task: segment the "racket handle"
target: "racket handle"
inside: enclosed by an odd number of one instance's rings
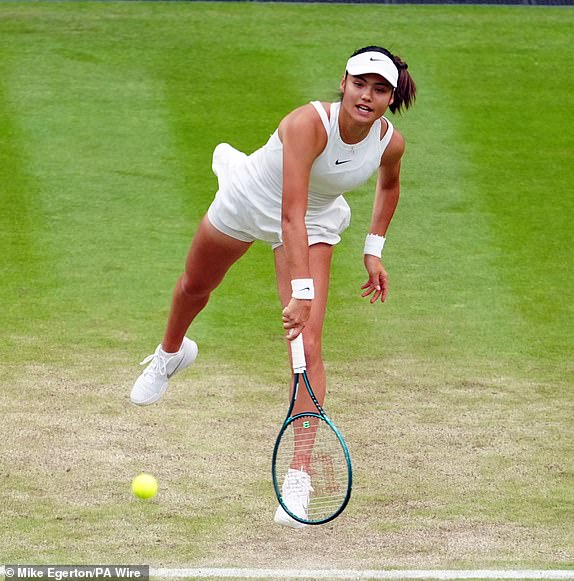
[[[301,333],[295,339],[290,342],[291,348],[292,360],[292,364],[294,373],[301,373],[306,370],[306,363],[304,351],[303,336]]]

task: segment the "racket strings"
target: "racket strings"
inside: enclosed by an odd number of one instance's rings
[[[330,517],[346,500],[349,481],[347,459],[342,446],[336,434],[324,420],[311,416],[298,419],[289,425],[283,434],[276,458],[277,480],[283,477],[283,500],[292,513],[311,522],[318,522]],[[297,473],[306,475],[297,477]]]

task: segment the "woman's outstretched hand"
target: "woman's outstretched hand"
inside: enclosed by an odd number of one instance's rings
[[[385,302],[388,292],[388,275],[379,258],[373,255],[365,254],[364,257],[364,262],[369,278],[366,283],[362,285],[361,289],[363,290],[362,297],[366,297],[372,295],[370,299],[371,304],[373,304],[380,298],[381,302]]]
[[[307,300],[291,298],[290,302],[288,304],[283,310],[282,316],[283,326],[286,331],[286,338],[291,341],[297,337],[302,331],[311,313],[312,300]]]

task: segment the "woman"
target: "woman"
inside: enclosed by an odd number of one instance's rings
[[[321,352],[322,329],[327,300],[332,253],[350,219],[350,210],[341,193],[357,188],[378,170],[378,176],[370,229],[364,248],[364,263],[368,276],[361,294],[372,302],[385,301],[388,290],[388,276],[380,260],[387,230],[398,202],[400,165],[404,149],[404,139],[383,116],[388,108],[393,112],[408,108],[414,101],[416,88],[404,62],[383,47],[369,46],[355,52],[348,61],[340,87],[342,95],[340,103],[312,102],[293,111],[284,118],[265,146],[248,156],[225,144],[217,145],[213,157],[213,168],[219,180],[219,191],[195,234],[186,262],[185,271],[177,283],[165,335],[157,350],[141,363],[149,365],[135,383],[131,393],[132,402],[139,405],[153,404],[163,396],[170,377],[193,363],[198,353],[197,345],[185,336],[190,324],[207,303],[211,292],[219,285],[228,270],[248,249],[255,240],[265,240],[273,246],[279,294],[283,307],[282,317],[287,339],[292,340],[305,328],[305,351],[308,373],[320,403],[324,401],[326,381]],[[278,510],[275,521],[292,526],[299,525],[285,513]],[[308,408],[310,403],[300,396],[295,412]],[[308,476],[302,486],[309,491]]]

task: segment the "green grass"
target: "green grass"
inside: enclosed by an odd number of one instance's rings
[[[144,561],[156,566],[182,564],[231,565],[292,564],[295,550],[300,566],[556,566],[573,567],[572,383],[573,313],[571,130],[572,9],[521,7],[324,6],[267,4],[12,2],[0,5],[0,297],[1,408],[8,426],[0,467],[5,514],[0,535],[0,553],[8,560],[47,562]],[[342,425],[354,456],[357,484],[349,510],[331,526],[302,532],[305,541],[270,524],[274,504],[268,467],[272,442],[285,409],[287,367],[270,249],[258,244],[233,269],[193,328],[202,355],[194,371],[176,381],[165,403],[150,410],[133,409],[125,401],[139,361],[161,338],[173,286],[195,228],[214,195],[217,181],[209,169],[214,146],[224,140],[249,153],[261,145],[287,111],[311,99],[335,99],[344,61],[355,48],[376,41],[404,56],[420,90],[416,108],[394,121],[407,140],[402,197],[385,252],[392,287],[388,305],[373,307],[360,299],[362,242],[369,222],[373,183],[348,196],[354,219],[335,255],[324,348],[331,382],[328,408]],[[144,505],[129,499],[129,479],[141,469],[157,473],[162,489],[159,500]]]

